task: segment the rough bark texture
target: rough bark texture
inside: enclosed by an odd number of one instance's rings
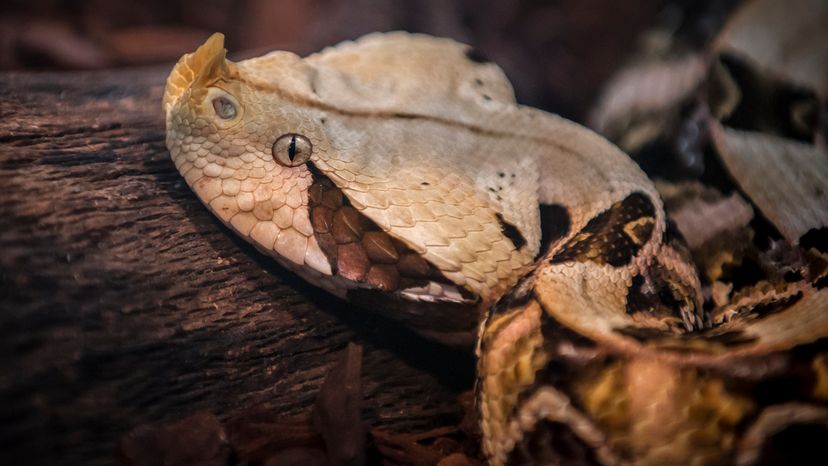
[[[171,421],[203,409],[225,417],[251,406],[266,405],[289,415],[309,410],[322,379],[350,340],[364,345],[365,421],[402,431],[423,429],[453,421],[461,412],[454,397],[472,384],[472,356],[437,346],[392,323],[349,306],[310,287],[244,243],[209,215],[177,173],[165,148],[160,103],[166,69],[68,74],[0,74],[0,389],[0,464],[111,464],[119,437],[141,423]]]

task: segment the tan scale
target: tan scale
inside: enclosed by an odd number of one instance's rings
[[[560,117],[516,104],[510,83],[497,65],[471,60],[468,46],[450,40],[399,32],[369,35],[304,58],[282,51],[235,63],[226,59],[222,36],[216,33],[194,53],[183,56],[170,74],[164,97],[168,147],[175,165],[201,201],[231,229],[304,279],[338,296],[397,318],[428,337],[452,344],[471,345],[480,329],[477,393],[484,455],[491,465],[532,463],[534,454],[559,455],[569,451],[556,443],[562,437],[578,444],[595,464],[656,463],[691,457],[699,464],[714,464],[738,444],[744,457],[754,454],[740,421],[770,407],[749,405],[727,383],[751,383],[752,357],[784,358],[792,347],[811,344],[826,334],[825,291],[808,285],[784,313],[737,320],[706,331],[699,279],[684,253],[665,240],[666,217],[657,191],[636,164],[603,137]],[[540,259],[541,205],[553,205],[561,215],[558,234]],[[802,370],[815,372],[813,393],[824,398],[824,356]],[[650,375],[664,381],[659,389],[641,382]],[[657,431],[663,422],[678,440],[672,441]],[[553,369],[564,367],[573,377],[555,378]],[[647,443],[643,434],[661,436],[664,442]],[[694,451],[692,439],[703,439],[707,447]],[[778,428],[769,420],[754,432]],[[643,308],[628,308],[633,296]]]
[[[222,35],[213,35],[200,49],[181,58],[169,77],[163,103],[167,119],[167,143],[174,161],[195,193],[224,223],[281,263],[313,283],[345,298],[355,290],[376,289],[403,301],[426,302],[439,326],[441,311],[434,302],[466,303],[465,318],[474,329],[482,310],[507,290],[532,263],[540,247],[539,202],[565,207],[574,232],[599,213],[636,190],[649,197],[657,208],[653,238],[660,238],[663,215],[656,192],[643,173],[622,152],[592,132],[556,116],[516,104],[510,83],[496,64],[475,62],[467,57],[468,46],[449,40],[404,33],[372,34],[304,58],[282,51],[235,63],[226,59]],[[372,232],[367,239],[337,247],[337,260],[333,263],[317,228],[330,220],[335,233],[361,222],[360,217],[387,234],[388,241],[418,255],[440,278],[412,288],[398,288],[391,267],[367,266],[365,243],[376,239],[368,249],[377,255],[386,238]],[[311,219],[309,192],[313,183],[312,169],[330,182],[349,204],[329,220],[324,209]],[[439,328],[417,330],[449,343],[469,344],[475,339],[473,330],[465,335]],[[298,135],[309,148],[295,164],[284,156],[288,135]],[[225,119],[216,109],[233,113]],[[416,260],[405,256],[403,264]]]

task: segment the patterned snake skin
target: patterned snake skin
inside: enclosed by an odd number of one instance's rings
[[[667,221],[660,197],[644,173],[619,149],[591,131],[557,116],[516,104],[510,83],[497,65],[479,61],[467,46],[449,40],[403,33],[372,34],[304,58],[284,51],[234,63],[226,59],[220,33],[180,60],[169,77],[164,98],[168,147],[175,165],[204,204],[231,229],[304,279],[338,296],[397,319],[436,341],[470,347],[477,341],[479,360],[477,394],[484,453],[490,464],[686,464],[754,463],[765,439],[795,421],[827,420],[828,368],[822,337],[828,334],[828,317],[821,311],[827,292],[807,285],[751,317],[713,328],[702,306],[700,282],[684,246]],[[756,399],[752,395],[764,385],[794,373],[804,381],[788,395]]]

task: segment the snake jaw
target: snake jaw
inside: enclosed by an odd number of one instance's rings
[[[350,164],[365,165],[359,154],[351,154],[354,144],[366,144],[365,133],[343,124],[351,112],[322,102],[314,86],[321,85],[312,62],[284,51],[234,64],[226,60],[222,36],[217,33],[196,51],[181,58],[168,79],[163,105],[167,118],[167,144],[174,163],[199,199],[225,224],[255,246],[307,280],[344,298],[351,289],[372,289],[423,309],[403,313],[402,319],[430,320],[445,328],[447,319],[435,319],[435,313],[457,313],[475,316],[478,301],[508,285],[514,271],[525,265],[533,253],[523,248],[525,225],[511,218],[512,214],[494,215],[486,193],[477,192],[472,179],[456,176],[443,181],[436,169],[410,176],[415,186],[404,203],[398,190],[379,186],[394,170],[370,176],[368,172]],[[334,180],[341,185],[330,184],[330,195],[343,198],[336,206],[315,203],[311,189],[316,178]],[[290,157],[296,143],[276,144],[280,141],[301,141],[307,149],[300,164]],[[373,121],[377,116],[367,113],[357,116],[361,121]],[[465,324],[445,334],[468,333]],[[446,305],[463,311],[430,310]],[[384,198],[385,193],[395,193],[396,199]]]
[[[274,159],[273,146],[281,135],[309,128],[307,113],[284,111],[285,104],[271,94],[255,88],[246,79],[245,70],[226,59],[223,34],[215,33],[194,52],[183,56],[173,69],[167,81],[163,103],[167,130],[166,143],[173,161],[187,183],[203,203],[226,225],[265,253],[272,256],[285,266],[300,273],[306,279],[341,296],[344,292],[339,284],[320,279],[331,274],[331,267],[315,240],[309,216],[307,192],[312,181],[306,165],[285,166]],[[315,146],[324,149],[324,141],[317,133],[305,133]]]

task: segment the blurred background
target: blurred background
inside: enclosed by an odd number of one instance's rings
[[[471,44],[486,57],[503,67],[515,86],[519,101],[582,121],[588,107],[594,102],[602,84],[645,41],[659,40],[643,33],[655,26],[688,42],[688,47],[696,47],[709,39],[736,1],[650,0],[623,1],[605,0],[526,0],[504,1],[437,0],[4,0],[0,8],[0,70],[72,70],[171,64],[182,54],[193,50],[214,31],[224,32],[231,59],[255,56],[277,48],[304,54],[372,31],[405,30],[449,37]]]

